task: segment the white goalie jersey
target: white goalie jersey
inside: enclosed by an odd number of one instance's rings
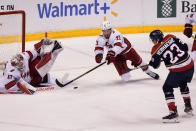
[[[188,24],[192,24],[195,23],[196,25],[196,13],[190,13],[192,14],[188,14],[185,18],[185,22]]]
[[[99,35],[96,41],[95,51],[95,55],[100,54],[100,53],[103,54],[104,52],[104,47],[106,47],[108,51],[113,51],[115,52],[115,56],[121,54],[123,54],[127,52],[131,49],[131,45],[126,43],[125,39],[121,33],[115,29],[112,29],[112,32],[109,38],[110,39],[106,39],[103,35],[104,34]]]
[[[21,78],[28,83],[31,81],[29,65],[29,62],[36,58],[37,56],[37,52],[34,50],[30,51],[24,52],[19,54],[22,55],[24,63],[24,66],[22,70],[20,70],[16,67],[11,64],[11,59],[8,60],[6,64],[5,68],[3,72],[3,76],[4,77],[0,78],[1,85],[0,86],[0,91],[13,90],[17,90],[18,88],[16,84],[20,79]]]

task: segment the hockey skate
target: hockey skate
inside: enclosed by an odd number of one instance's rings
[[[193,111],[192,113],[193,110],[191,104],[190,99],[187,99],[185,102],[185,107],[184,112],[188,114],[189,116],[193,116]]]
[[[159,75],[151,71],[146,73],[147,74],[151,77],[157,80],[159,79]]]
[[[178,119],[178,114],[177,109],[170,111],[169,115],[166,116],[162,118],[164,124],[165,123],[179,123],[180,121]]]

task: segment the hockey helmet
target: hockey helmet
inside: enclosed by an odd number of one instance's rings
[[[159,30],[155,30],[151,32],[149,36],[152,41],[156,40],[158,43],[162,41],[164,36],[162,32]]]
[[[24,68],[24,59],[22,55],[21,54],[17,54],[11,58],[11,65],[15,67],[20,70],[23,70]]]
[[[111,24],[112,23],[108,21],[104,21],[101,26],[101,30],[107,30],[112,28]]]

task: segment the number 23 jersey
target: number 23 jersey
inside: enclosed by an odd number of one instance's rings
[[[163,60],[167,69],[173,72],[179,72],[184,71],[189,69],[194,65],[193,61],[190,56],[188,52],[188,47],[186,43],[183,43],[177,38],[173,35],[169,35],[165,36],[161,43],[154,45],[151,52],[152,56],[151,60],[149,64],[155,68],[156,68],[160,65],[161,61],[162,60]]]

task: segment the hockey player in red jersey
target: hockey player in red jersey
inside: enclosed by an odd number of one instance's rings
[[[192,37],[193,31],[193,24],[195,23],[196,25],[196,13],[190,13],[192,14],[188,14],[185,18],[185,23],[184,36],[185,34],[188,38]],[[195,62],[196,60],[196,35],[193,37],[195,37],[193,42],[191,56]]]
[[[40,83],[50,83],[50,78],[48,73],[52,66],[58,55],[63,49],[61,45],[58,41],[46,38],[41,40],[41,41],[34,45],[34,49],[20,53],[17,54],[7,61],[3,74],[3,77],[1,78],[0,93],[4,94],[5,93],[20,93],[33,94],[36,90],[35,86],[36,87],[40,85]]]
[[[140,66],[142,66],[146,64],[142,59],[140,56],[132,46],[128,39],[124,37],[123,36],[120,32],[115,29],[113,29],[110,22],[108,21],[104,21],[101,26],[102,34],[98,36],[97,41],[96,39],[95,54],[95,60],[98,64],[99,63],[102,61],[104,52],[104,47],[108,49],[106,57],[107,64],[113,63],[115,67],[122,79],[122,80],[126,81],[130,80],[130,76],[129,69],[126,62],[127,60],[131,61],[133,66],[135,67]],[[150,76],[155,79],[159,79],[159,75],[151,71],[150,70],[148,67],[145,67],[141,69]]]
[[[178,119],[178,114],[177,107],[175,104],[174,89],[172,88],[176,88],[179,87],[180,89],[181,94],[184,100],[185,107],[184,112],[189,113],[193,112],[192,111],[191,100],[188,86],[187,85],[188,82],[191,82],[193,76],[194,70],[194,63],[188,52],[188,47],[186,43],[182,43],[180,39],[179,39],[173,35],[167,35],[164,37],[163,33],[159,30],[155,30],[151,32],[149,37],[154,45],[151,52],[152,56],[151,60],[149,64],[151,66],[155,68],[158,68],[162,60],[164,61],[165,65],[169,71],[170,71],[162,88],[165,96],[166,102],[168,106],[169,110],[169,115],[166,116],[162,118],[164,122],[176,122],[177,117]]]

